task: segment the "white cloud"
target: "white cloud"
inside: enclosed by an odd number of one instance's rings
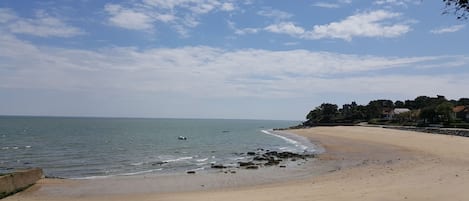
[[[399,6],[406,7],[409,5],[407,4],[412,4],[417,5],[421,3],[420,1],[412,0],[377,0],[373,2],[373,3],[377,5],[390,6]]]
[[[130,9],[123,8],[122,6],[114,4],[105,4],[105,9],[110,15],[109,22],[113,25],[124,28],[128,29],[139,30],[148,30],[153,28],[153,23],[155,19],[149,16],[144,13],[135,11]],[[163,18],[167,20],[169,19]]]
[[[459,31],[463,29],[464,27],[465,29],[465,25],[455,25],[453,26],[452,26],[441,28],[431,30],[430,32],[434,34],[438,34],[451,33]]]
[[[231,21],[228,21],[227,23],[229,28],[232,30],[234,30],[234,33],[238,35],[255,34],[259,32],[262,29],[256,28],[241,28],[243,29],[237,28],[235,23]]]
[[[315,3],[312,5],[316,7],[327,8],[338,8],[341,6],[338,4],[334,3],[318,2],[316,3]]]
[[[287,12],[282,11],[273,9],[266,9],[257,12],[258,15],[266,17],[273,18],[277,20],[284,20],[289,19],[294,16],[293,15]]]
[[[223,2],[219,0],[138,0],[131,4],[114,4],[110,3],[106,4],[104,9],[109,15],[109,24],[122,28],[134,30],[154,30],[159,23],[169,25],[182,36],[187,37],[190,29],[196,27],[200,24],[199,20],[200,16],[213,12],[231,12],[237,9],[233,2]]]
[[[410,31],[411,29],[409,25],[402,23],[393,23],[386,20],[396,19],[402,14],[381,10],[369,12],[361,13],[351,16],[350,16],[343,20],[338,22],[334,22],[324,25],[317,25],[313,27],[313,29],[305,38],[319,39],[326,38],[335,38],[350,41],[354,37],[380,37],[391,38],[400,36]]]
[[[377,10],[375,11],[359,13],[348,17],[344,20],[323,25],[315,25],[312,30],[308,30],[292,22],[281,21],[263,28],[262,30],[274,33],[285,34],[298,38],[310,40],[316,40],[325,38],[340,39],[350,41],[355,37],[378,37],[389,38],[398,37],[410,31],[411,29],[409,25],[412,21],[398,22],[392,22],[397,20],[401,17],[401,13],[396,13],[383,10]],[[250,32],[237,31],[245,34]],[[258,31],[259,29],[250,28]],[[236,29],[240,31],[244,29]]]
[[[221,10],[224,11],[231,11],[235,10],[235,7],[233,3],[223,3],[221,7]]]
[[[12,35],[1,33],[0,38],[0,57],[5,58],[0,61],[0,88],[49,89],[71,91],[75,90],[96,92],[105,91],[123,91],[182,94],[192,97],[234,97],[252,96],[270,97],[274,96],[295,97],[306,94],[326,92],[349,93],[371,93],[376,92],[422,94],[436,94],[436,90],[447,95],[460,92],[452,90],[469,84],[469,80],[461,78],[469,75],[469,72],[458,72],[458,74],[441,74],[437,76],[422,74],[418,67],[432,65],[434,69],[446,68],[459,62],[458,67],[469,65],[469,58],[465,56],[392,57],[367,56],[303,50],[275,51],[252,49],[228,50],[203,46],[176,48],[161,48],[142,50],[131,47],[117,47],[101,49],[96,51],[75,49],[54,48],[34,45],[26,41],[21,41]],[[406,68],[406,73],[398,73],[401,68]],[[417,74],[407,73],[414,68]]]
[[[12,11],[9,9],[4,8],[0,8],[0,23],[5,23],[13,20],[17,18],[16,14]]]
[[[8,9],[2,8],[0,11],[0,23],[4,30],[11,33],[20,34],[25,34],[42,37],[71,37],[84,34],[84,32],[78,28],[69,25],[59,18],[50,16],[49,14],[42,10],[36,12],[35,18],[23,18],[18,16],[12,11]]]
[[[282,22],[282,23],[270,25],[264,28],[267,31],[275,33],[283,34],[287,34],[291,36],[300,36],[304,34],[305,32],[305,30],[301,27],[295,25],[294,23],[290,22]]]
[[[335,2],[316,2],[311,5],[317,7],[332,9],[335,8],[339,8],[344,4],[351,4],[352,2],[352,0],[339,0]]]

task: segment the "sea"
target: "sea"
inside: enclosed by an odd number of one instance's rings
[[[310,144],[306,139],[290,134],[279,134],[271,129],[276,128],[281,128],[298,125],[299,121],[251,120],[204,119],[113,118],[52,117],[0,116],[0,174],[10,172],[19,169],[38,167],[42,168],[46,176],[51,177],[77,179],[86,179],[147,174],[183,173],[190,170],[199,171],[206,171],[210,169],[211,164],[234,165],[238,162],[248,160],[246,152],[254,152],[258,150],[286,151],[299,153],[315,151],[314,145]]]

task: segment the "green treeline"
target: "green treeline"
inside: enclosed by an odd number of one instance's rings
[[[401,125],[418,126],[439,125],[447,127],[469,127],[469,98],[461,98],[458,100],[448,100],[443,96],[432,97],[424,96],[419,96],[413,100],[395,101],[382,99],[370,101],[367,105],[359,105],[354,102],[344,105],[340,109],[337,104],[324,103],[310,111],[306,117],[307,121],[302,124],[305,126],[312,126],[324,124],[350,124],[362,122],[366,122],[374,124],[386,124]]]

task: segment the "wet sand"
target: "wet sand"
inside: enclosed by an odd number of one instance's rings
[[[19,200],[180,200],[285,200],[469,200],[469,191],[466,190],[469,185],[469,138],[441,135],[431,135],[417,132],[365,127],[319,127],[310,129],[295,130],[289,131],[303,136],[324,147],[326,151],[315,160],[299,165],[292,162],[287,169],[275,168],[268,170],[253,170],[239,171],[235,174],[225,173],[186,175],[146,176],[92,180],[61,180],[47,179],[41,181],[30,189],[5,199],[6,201]],[[294,169],[297,175],[284,172]]]

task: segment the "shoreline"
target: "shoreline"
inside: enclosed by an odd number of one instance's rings
[[[416,132],[366,127],[318,127],[318,128],[294,130],[288,131],[298,134],[318,143],[326,149],[315,161],[311,161],[301,167],[305,170],[304,175],[299,175],[295,178],[282,178],[274,182],[270,181],[249,185],[249,181],[237,180],[231,176],[241,178],[242,172],[226,175],[222,173],[222,177],[229,178],[218,184],[212,183],[216,187],[206,186],[201,187],[200,179],[207,181],[214,181],[209,174],[185,175],[179,179],[173,176],[168,176],[166,181],[173,181],[177,180],[183,183],[173,183],[177,191],[155,191],[155,189],[164,186],[161,179],[138,177],[131,179],[111,179],[95,180],[87,184],[83,183],[57,180],[44,180],[27,190],[4,200],[84,200],[88,201],[101,200],[212,200],[315,200],[407,200],[469,200],[469,194],[466,189],[469,184],[469,138],[443,135],[429,135]],[[278,167],[271,175],[259,175],[260,170],[246,170],[248,178],[259,181],[263,177],[267,179],[272,179],[272,175],[277,175],[278,170],[285,170]],[[95,187],[108,185],[118,193],[111,193]],[[147,186],[151,190],[138,189],[139,185]],[[200,187],[192,189],[186,186],[190,184]]]

